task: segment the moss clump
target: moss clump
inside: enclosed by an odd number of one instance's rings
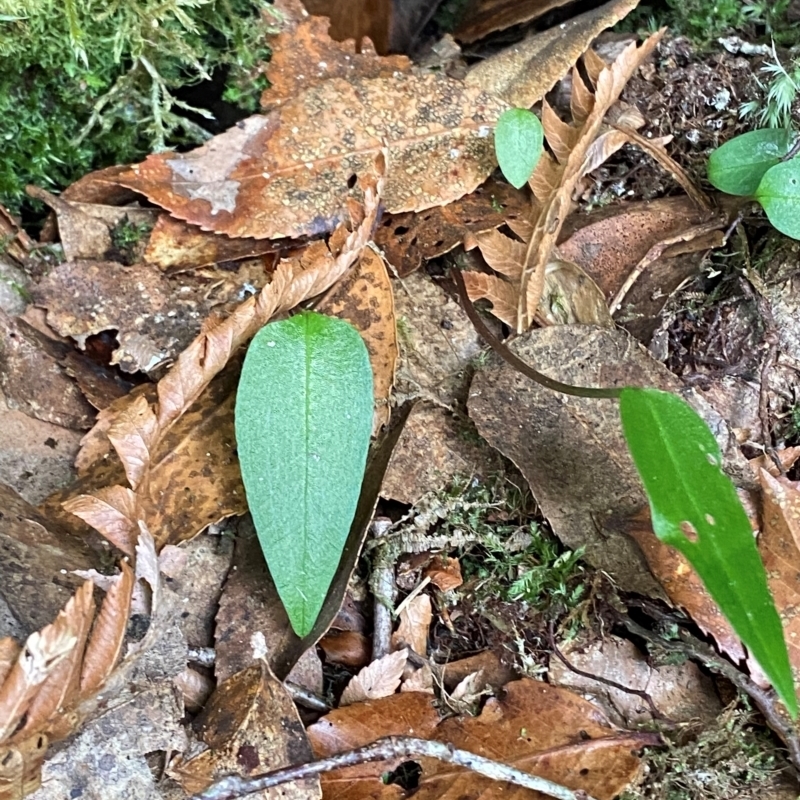
[[[175,89],[210,79],[217,70],[227,70],[226,96],[247,110],[254,110],[263,82],[256,65],[269,55],[264,43],[269,5],[261,0],[0,0],[0,139],[5,157],[0,161],[0,202],[17,213],[25,197],[24,186],[31,182],[57,191],[92,169],[141,159],[146,153],[184,144],[196,144],[209,136],[204,123],[211,115],[178,99]]]

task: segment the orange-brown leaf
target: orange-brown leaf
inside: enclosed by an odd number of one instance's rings
[[[157,419],[145,397],[139,397],[120,413],[108,429],[107,434],[121,460],[131,487],[135,490],[150,462],[157,429]]]
[[[18,658],[21,648],[17,641],[10,637],[4,637],[0,642],[0,687],[2,686],[11,669]]]
[[[491,230],[482,233],[476,234],[475,238],[482,255],[488,266],[511,281],[518,282],[521,276],[527,247],[525,243],[514,240],[495,230]]]
[[[0,690],[0,741],[5,740],[15,731],[41,686],[62,660],[68,656],[77,643],[77,635],[82,623],[82,611],[74,595],[59,613],[55,621],[41,630],[30,635]]]
[[[570,125],[561,119],[547,101],[542,100],[542,124],[547,142],[560,165],[566,163],[581,134],[581,130]]]
[[[134,572],[124,560],[121,564],[121,573],[106,594],[96,621],[84,656],[80,680],[80,690],[82,695],[87,695],[101,687],[116,664],[120,654],[128,621],[132,593],[134,582]]]
[[[570,98],[570,110],[574,123],[579,126],[583,125],[594,107],[594,95],[586,85],[578,69],[575,66],[572,71],[572,90]]]
[[[137,521],[140,515],[136,494],[130,488],[119,486],[112,486],[96,490],[93,495],[80,495],[64,502],[63,506],[65,510],[79,517],[94,528],[126,555],[130,557],[134,556],[138,530]]]
[[[19,741],[42,730],[53,715],[64,710],[77,700],[80,684],[81,665],[86,642],[94,615],[93,585],[91,581],[86,581],[78,590],[71,601],[75,604],[70,612],[73,618],[76,643],[69,653],[54,669],[39,689],[27,711],[25,725],[13,736],[13,741]]]
[[[462,273],[469,298],[474,302],[481,299],[485,299],[492,303],[492,313],[499,319],[513,329],[516,329],[517,321],[517,294],[515,286],[504,279],[496,276],[471,271]]]
[[[307,89],[267,115],[250,117],[196,150],[183,154],[167,153],[152,156],[120,177],[120,183],[144,194],[177,217],[207,229],[237,237],[271,238],[315,235],[332,230],[345,214],[348,197],[360,195],[356,179],[374,175],[374,158],[387,146],[391,165],[387,173],[384,203],[390,213],[419,210],[451,202],[475,189],[497,166],[490,131],[506,104],[481,91],[440,74],[416,75],[399,74],[384,78],[331,79]]]

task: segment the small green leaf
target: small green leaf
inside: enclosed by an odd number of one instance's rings
[[[770,222],[778,231],[794,239],[800,239],[800,158],[795,158],[772,167],[765,173],[756,191],[756,197],[764,209]]]
[[[238,451],[248,503],[270,572],[295,632],[302,638],[312,629],[339,563],[358,501],[370,438],[373,409],[372,374],[366,347],[359,333],[348,322],[314,313],[300,313],[291,319],[266,325],[255,336],[247,352],[237,392],[235,422]]]
[[[495,131],[495,149],[499,165],[504,176],[515,188],[521,188],[528,181],[541,156],[544,135],[541,122],[531,111],[520,108],[506,110],[499,118]]]
[[[625,437],[650,502],[653,527],[658,538],[677,549],[686,557],[737,634],[769,678],[793,717],[797,717],[797,700],[781,622],[770,594],[764,568],[758,553],[750,524],[732,483],[721,469],[721,453],[714,437],[703,421],[683,400],[672,394],[656,390],[626,387],[621,394],[620,409]]]
[[[790,130],[768,128],[749,132],[733,138],[711,153],[708,164],[708,178],[712,185],[719,190],[732,195],[749,196],[754,195],[765,173],[782,159],[791,147],[793,135]]]

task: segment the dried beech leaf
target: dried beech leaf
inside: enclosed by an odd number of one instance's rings
[[[483,233],[477,234],[475,238],[482,255],[488,266],[511,281],[516,282],[520,280],[527,247],[525,243],[514,240],[494,229]]]
[[[593,279],[576,264],[561,260],[553,260],[546,267],[545,287],[539,308],[540,316],[544,317],[547,324],[589,324],[612,328],[616,327],[608,308],[602,292]]]
[[[0,640],[0,686],[2,686],[12,667],[18,658],[21,648],[17,641],[10,637],[6,637]]]
[[[136,543],[139,533],[137,523],[139,516],[136,494],[130,488],[119,486],[111,486],[96,490],[92,496],[83,494],[62,503],[65,510],[79,517],[94,528],[126,555],[130,557],[134,556]]]
[[[76,593],[73,599],[73,608],[67,612],[73,615],[76,643],[70,652],[55,668],[40,688],[27,710],[25,725],[13,736],[13,741],[18,741],[44,729],[47,722],[56,713],[70,706],[77,700],[80,687],[81,668],[85,645],[94,616],[95,606],[93,598],[94,584],[87,580]]]
[[[344,691],[340,700],[340,707],[367,700],[374,700],[394,694],[398,689],[408,658],[408,651],[404,649],[386,655],[360,670],[350,681]]]
[[[121,651],[127,625],[134,582],[134,572],[126,562],[121,561],[121,573],[106,594],[92,632],[91,638],[86,649],[80,680],[81,695],[86,695],[101,687],[116,664]]]
[[[570,110],[574,123],[579,126],[583,125],[594,107],[594,95],[591,90],[587,87],[577,67],[573,67],[572,74],[572,90],[570,98]]]
[[[561,119],[547,101],[542,100],[542,122],[547,142],[560,165],[566,163],[581,134],[581,130],[570,125]]]
[[[440,74],[418,75],[397,74],[387,78],[332,79],[307,89],[267,115],[249,117],[194,151],[154,155],[119,178],[122,184],[142,193],[177,217],[200,227],[235,237],[271,238],[316,235],[331,230],[343,219],[348,197],[359,195],[358,179],[374,174],[373,160],[386,146],[390,161],[383,201],[389,213],[424,209],[450,202],[474,190],[496,167],[491,129],[507,104],[481,91]]]
[[[41,630],[30,635],[17,659],[0,689],[0,742],[9,737],[16,729],[42,685],[62,660],[68,656],[77,643],[77,632],[81,629],[82,611],[73,595],[55,621]]]
[[[149,466],[157,429],[157,419],[146,399],[139,396],[133,403],[119,414],[109,428],[107,434],[122,462],[128,480],[132,488],[136,490],[144,472]]]
[[[382,256],[371,247],[366,247],[362,251],[357,264],[339,283],[331,296],[318,306],[319,311],[348,321],[359,331],[367,347],[373,374],[373,391],[375,402],[373,434],[388,422],[390,414],[389,399],[394,381],[395,367],[398,355],[397,335],[392,288],[385,262]]]
[[[399,72],[409,72],[412,62],[404,55],[379,57],[371,43],[363,43],[360,52],[356,52],[356,40],[347,36],[347,41],[334,41],[329,34],[330,19],[324,16],[308,16],[288,26],[269,41],[272,54],[265,74],[271,86],[262,93],[261,104],[263,109],[270,110],[297,96],[300,91],[331,78],[342,78],[349,81],[356,77],[363,78],[388,78]],[[351,19],[353,9],[348,9]]]
[[[432,619],[432,609],[430,597],[426,594],[420,593],[404,606],[399,615],[399,622],[397,630],[392,634],[392,650],[398,650],[403,647],[407,647],[422,657],[427,655],[429,631]]]
[[[529,181],[529,185],[536,199],[540,202],[544,202],[558,187],[561,175],[558,165],[548,152],[544,152],[541,157]],[[529,239],[530,235],[524,238]]]
[[[567,4],[571,0],[472,0],[455,33],[456,39],[468,43],[479,40],[490,33],[531,21],[559,7]]]
[[[608,65],[590,46],[583,55],[582,61],[591,82],[596,87],[598,82],[599,76]]]
[[[535,35],[480,62],[472,68],[465,79],[466,85],[479,87],[517,107],[529,108],[539,101],[569,70],[600,32],[614,25],[638,5],[638,0],[611,0],[600,7],[576,16],[561,24]]]
[[[36,791],[41,786],[41,769],[47,750],[48,739],[45,735],[37,733],[8,747],[0,747],[0,799],[5,800],[21,800]]]
[[[469,298],[474,302],[481,299],[485,299],[492,303],[492,314],[513,329],[517,327],[517,296],[516,287],[506,280],[500,277],[471,271],[463,273],[463,277]]]

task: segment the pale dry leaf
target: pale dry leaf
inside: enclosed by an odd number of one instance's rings
[[[408,658],[408,650],[402,649],[378,659],[362,669],[349,682],[342,695],[339,706],[345,706],[364,701],[382,698],[394,694],[398,689]]]
[[[420,593],[404,606],[399,615],[399,626],[392,636],[392,647],[396,650],[407,646],[419,655],[425,657],[427,654],[428,636],[432,618],[432,610],[430,598],[427,594]]]
[[[517,281],[521,278],[522,265],[526,250],[526,244],[515,240],[495,230],[475,234],[475,239],[483,257],[489,267],[511,281]]]
[[[540,193],[534,189],[537,198],[542,202],[528,246],[518,297],[518,332],[525,330],[535,315],[544,289],[546,267],[564,222],[570,210],[571,199],[588,149],[600,131],[606,113],[617,100],[629,78],[642,62],[653,52],[664,33],[664,29],[651,36],[639,47],[634,42],[626,48],[610,67],[604,69],[598,76],[594,107],[580,130],[580,137],[565,163],[560,166],[559,186],[546,197],[540,197]],[[546,175],[548,182],[552,179],[552,175]]]
[[[0,690],[0,741],[5,740],[15,731],[41,686],[62,660],[67,657],[78,641],[76,633],[81,624],[75,617],[79,612],[73,597],[59,613],[55,621],[41,630],[30,635]]]
[[[95,608],[93,597],[94,584],[87,580],[77,591],[70,602],[74,604],[72,609],[68,611],[74,619],[75,645],[68,654],[55,668],[40,688],[27,710],[25,724],[13,737],[13,741],[18,741],[37,732],[41,731],[53,715],[72,705],[77,700],[80,689],[80,678],[82,661],[86,643],[94,616]]]
[[[514,330],[517,326],[517,295],[516,286],[501,277],[472,271],[462,273],[469,298],[474,302],[481,299],[488,300],[492,305],[492,314]]]
[[[579,265],[563,260],[554,260],[546,265],[544,291],[540,302],[537,319],[551,325],[566,324],[591,324],[614,329],[615,324],[607,305],[604,295],[594,280]]]
[[[481,695],[486,693],[488,688],[483,669],[480,669],[461,680],[449,695],[448,700],[454,703],[462,703],[473,704],[478,700]]]
[[[132,489],[136,490],[142,477],[150,462],[157,429],[157,419],[145,397],[138,397],[133,403],[122,411],[114,420],[108,429],[107,435],[121,459],[128,480]]]
[[[2,686],[12,667],[18,658],[21,648],[18,642],[11,637],[4,637],[0,642],[0,686]]]
[[[559,163],[563,165],[567,161],[581,134],[581,130],[563,121],[547,101],[542,100],[542,123],[548,144]]]
[[[87,695],[101,687],[116,664],[120,654],[128,622],[134,579],[134,572],[128,564],[123,561],[118,579],[106,594],[96,621],[85,655],[80,680],[81,695]]]
[[[133,557],[135,553],[135,545],[138,535],[137,521],[139,517],[137,496],[130,488],[119,486],[112,486],[99,489],[92,495],[80,495],[67,501],[63,505],[65,510],[79,517],[94,528],[127,556]]]
[[[577,126],[583,125],[594,107],[594,96],[592,92],[586,85],[577,67],[573,67],[572,74],[572,90],[570,98],[570,109],[573,120]]]
[[[557,163],[547,152],[543,152],[532,175],[528,183],[537,201],[544,202],[557,188],[559,184],[561,174]],[[526,236],[526,242],[531,236]],[[531,234],[533,229],[531,225]]]
[[[406,675],[400,687],[400,692],[420,692],[434,694],[434,677],[431,667],[426,663],[408,675],[408,668],[406,671]]]
[[[598,55],[594,49],[588,48],[582,58],[584,67],[589,78],[593,85],[597,86],[600,73],[608,66],[602,57]]]

